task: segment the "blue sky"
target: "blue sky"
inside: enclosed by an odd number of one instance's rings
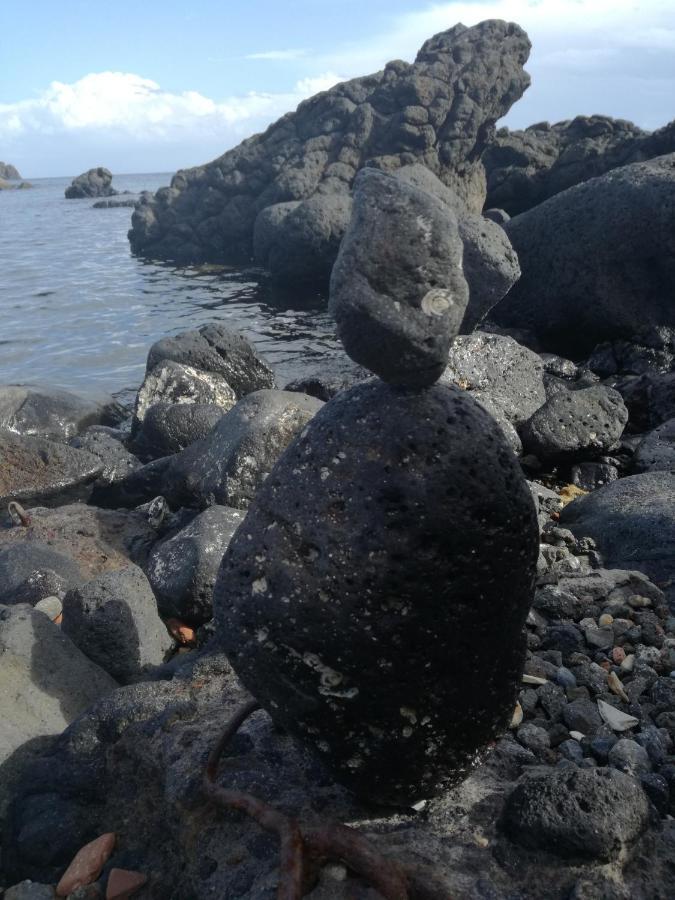
[[[460,21],[468,25],[489,17],[517,21],[527,29],[534,46],[528,67],[534,84],[504,122],[516,128],[545,119],[551,121],[597,112],[630,119],[645,128],[655,128],[675,118],[675,0],[481,0],[461,3],[394,0],[250,0],[246,4],[199,0],[177,3],[172,0],[114,0],[110,2],[25,0],[0,31],[0,159],[15,163],[26,177],[75,174],[93,165],[106,165],[115,172],[166,171],[207,161],[295,106],[305,97],[344,78],[375,71],[391,58],[412,59],[424,39]]]

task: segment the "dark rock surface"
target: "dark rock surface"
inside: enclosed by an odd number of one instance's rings
[[[628,412],[619,393],[601,384],[580,390],[559,392],[554,395],[530,417],[520,433],[526,450],[545,460],[558,460],[597,456],[616,448],[628,419]]]
[[[250,260],[256,242],[256,262],[299,285],[308,281],[326,284],[343,230],[347,226],[350,189],[357,172],[368,162],[388,172],[418,160],[461,196],[474,211],[479,213],[484,201],[484,174],[479,157],[489,141],[495,122],[519,99],[530,81],[523,69],[531,45],[519,26],[495,20],[467,28],[461,24],[426,41],[412,65],[401,61],[390,62],[382,72],[340,84],[308,100],[264,131],[207,165],[176,173],[169,188],[163,188],[134,211],[130,239],[133,251],[180,262]]]
[[[261,390],[247,395],[223,417],[206,437],[194,443],[171,459],[162,475],[162,494],[175,506],[206,506],[218,504],[240,508],[246,508],[280,455],[297,433],[301,431],[323,404],[314,398],[298,393],[270,390]]]
[[[308,742],[342,780],[369,797],[406,804],[432,795],[463,778],[510,717],[522,660],[521,627],[529,604],[536,551],[536,520],[530,492],[498,427],[464,392],[439,385],[422,392],[402,392],[375,381],[340,394],[321,410],[272,471],[225,554],[213,597],[219,638],[242,680],[279,723]],[[482,711],[479,719],[471,711],[476,703]],[[495,627],[484,631],[486,616]]]
[[[132,432],[134,435],[142,424],[150,408],[156,404],[186,404],[190,403],[213,404],[221,407],[223,413],[232,408],[236,402],[236,395],[232,387],[222,375],[205,371],[171,360],[164,360],[148,371],[137,395]]]
[[[675,472],[675,417],[664,423],[645,436],[637,448],[633,460],[633,468],[636,473],[654,471],[666,471]]]
[[[100,421],[102,413],[101,407],[72,393],[54,388],[28,386],[0,385],[0,429],[5,429],[21,435],[36,435],[55,440],[66,440],[80,433],[88,426]]]
[[[103,472],[103,464],[99,457],[85,451],[35,436],[20,436],[8,431],[0,431],[0,508],[4,509],[12,499],[25,504],[48,504],[54,506],[87,496],[93,483]]]
[[[675,417],[675,371],[665,374],[645,374],[639,377],[629,377],[620,379],[614,383],[615,388],[620,392],[629,411],[629,430],[636,433],[646,432]]]
[[[176,534],[160,542],[153,550],[148,560],[145,570],[158,602],[159,609],[163,616],[177,618],[191,625],[200,625],[210,620],[213,615],[212,596],[213,588],[223,555],[234,533],[244,519],[245,513],[241,510],[215,505],[196,516],[190,524]]]
[[[469,290],[462,271],[463,246],[460,238],[457,217],[451,209],[430,194],[387,174],[366,167],[359,174],[354,185],[354,212],[331,275],[329,309],[337,323],[339,336],[348,355],[356,362],[390,383],[412,387],[426,387],[436,382],[445,368],[451,341],[459,331],[469,299]]]
[[[582,769],[572,766],[538,776],[533,776],[522,781],[508,799],[501,824],[511,838],[529,848],[548,851],[562,857],[583,857],[609,861],[638,838],[648,827],[650,815],[649,802],[641,787],[632,779],[612,769]]]
[[[5,545],[0,544],[0,603],[8,605],[18,603],[27,603],[33,606],[45,597],[60,593],[77,584],[82,580],[82,575],[75,561],[38,540],[33,540]]]
[[[21,180],[21,176],[16,167],[11,164],[3,162],[0,162],[0,179],[17,180]]]
[[[656,583],[666,583],[665,593],[675,599],[675,555],[672,550],[675,545],[675,473],[656,471],[623,478],[569,504],[561,514],[560,523],[578,536],[592,536],[608,566],[619,568],[636,568],[644,572]]]
[[[276,387],[274,375],[270,367],[260,356],[246,338],[222,325],[208,323],[197,330],[182,332],[177,335],[161,339],[152,345],[149,352],[146,371],[150,372],[161,362],[169,360],[203,371],[221,375],[233,389],[238,399],[254,391]]]
[[[649,159],[675,151],[675,121],[652,133],[642,130],[629,121],[599,115],[589,116],[581,116],[551,125],[547,122],[535,124],[522,131],[511,131],[506,128],[500,129],[481,157],[486,169],[488,186],[487,205],[501,207],[514,217],[568,188],[619,167]]]
[[[228,409],[210,402],[204,403],[160,403],[154,404],[148,408],[142,424],[133,439],[134,450],[144,459],[155,459],[178,453],[194,442],[207,436]]]
[[[97,197],[110,197],[117,193],[111,186],[112,178],[112,174],[108,169],[101,167],[93,168],[73,179],[71,185],[66,189],[65,194],[66,199],[79,199]]]
[[[101,200],[92,205],[92,208],[97,209],[122,208],[134,208],[138,205],[140,198],[128,198],[124,199]]]
[[[92,426],[81,435],[71,439],[70,445],[78,449],[86,451],[100,458],[103,464],[103,470],[97,482],[104,484],[112,484],[122,479],[142,465],[136,456],[129,452],[115,430],[104,426]]]
[[[631,338],[602,343],[596,347],[588,361],[588,367],[602,377],[624,374],[641,375],[647,373],[667,374],[675,369],[675,327],[656,326],[651,328],[639,329]]]
[[[63,602],[63,632],[93,661],[118,681],[124,683],[137,679],[151,668],[162,664],[173,643],[158,613],[156,600],[147,578],[138,567],[130,565],[125,568],[105,573],[67,593]]]
[[[565,191],[509,221],[504,227],[521,263],[522,277],[490,315],[499,325],[529,329],[536,334],[545,349],[578,357],[602,341],[631,336],[645,326],[675,325],[672,293],[675,274],[674,230],[675,226],[675,154],[621,168]]]

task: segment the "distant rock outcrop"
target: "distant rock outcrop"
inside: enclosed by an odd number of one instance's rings
[[[595,115],[589,117],[581,116],[552,125],[547,122],[535,124],[522,131],[499,130],[494,141],[486,150],[482,158],[487,174],[488,193],[486,206],[500,208],[515,216],[568,188],[621,166],[646,160],[675,151],[675,120],[652,134],[625,120]]]
[[[11,164],[0,161],[0,179],[15,180],[21,180],[22,177],[16,167]]]
[[[306,101],[260,134],[252,137],[209,164],[176,173],[170,187],[163,188],[134,211],[129,238],[134,252],[184,263],[203,261],[257,262],[282,281],[325,285],[351,214],[351,188],[357,172],[367,164],[391,172],[415,162],[424,164],[475,212],[481,211],[485,197],[485,176],[480,157],[492,137],[495,123],[527,89],[530,78],[523,69],[531,45],[524,31],[514,24],[492,19],[469,29],[461,24],[425,42],[413,64],[394,60],[378,73],[345,82]]]
[[[111,186],[112,178],[112,174],[108,169],[101,167],[93,168],[75,178],[65,192],[66,199],[76,199],[114,196],[118,193]]]

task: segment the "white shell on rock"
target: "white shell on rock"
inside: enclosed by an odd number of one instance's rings
[[[622,712],[611,705],[601,700],[597,700],[597,704],[599,712],[604,722],[613,730],[619,732],[627,731],[639,724],[639,719]]]
[[[453,304],[452,293],[448,289],[435,288],[428,291],[423,298],[421,302],[421,309],[426,315],[441,317]]]

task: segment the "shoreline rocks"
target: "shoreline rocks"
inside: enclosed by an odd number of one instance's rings
[[[100,197],[111,197],[118,193],[111,187],[112,173],[104,167],[98,167],[89,170],[74,178],[71,184],[65,191],[65,199],[80,199]]]

